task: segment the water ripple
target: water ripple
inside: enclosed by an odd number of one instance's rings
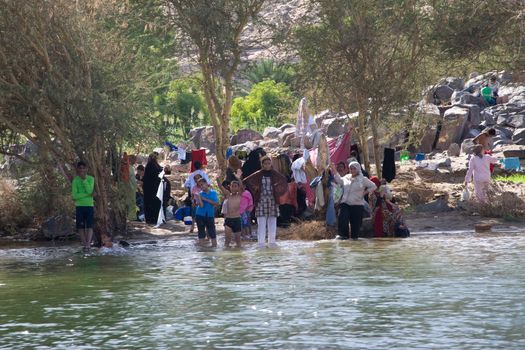
[[[281,242],[278,249],[260,251],[252,244],[242,250],[198,250],[190,239],[174,239],[152,244],[138,244],[125,251],[96,253],[85,256],[72,246],[0,249],[0,349],[143,349],[345,349],[525,349],[525,234],[457,235],[422,235],[406,240],[384,239],[353,242]]]

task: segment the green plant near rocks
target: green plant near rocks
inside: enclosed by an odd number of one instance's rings
[[[525,174],[521,174],[518,173],[514,174],[506,176],[499,176],[495,178],[495,181],[502,182],[509,182],[521,184],[525,184]]]
[[[282,83],[277,83],[272,80],[265,80],[253,86],[248,96],[235,98],[233,103],[230,123],[233,131],[243,128],[248,128],[261,131],[268,126],[277,126],[287,121],[290,114],[293,110],[294,106],[294,99],[292,93],[286,84]]]

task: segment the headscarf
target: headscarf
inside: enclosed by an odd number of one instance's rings
[[[377,187],[378,189],[381,185],[381,183],[378,177],[374,176],[373,175],[370,179]]]
[[[234,172],[241,168],[242,164],[240,160],[235,156],[233,155],[228,158],[228,165]]]
[[[364,177],[362,173],[361,164],[355,161],[353,161],[349,163],[349,168],[350,168],[354,167],[357,171],[358,172],[357,176],[353,177],[355,176],[351,175],[351,180],[350,180],[352,184],[355,183],[359,185],[360,186],[362,186],[362,181]]]
[[[248,157],[248,158],[242,167],[243,177],[247,177],[259,170],[261,169],[261,162],[260,160],[261,156],[266,155],[266,153],[262,148],[258,148],[252,151],[251,151]]]
[[[356,161],[351,161],[349,164],[349,168],[350,168],[354,167],[358,172],[358,173],[357,177],[362,176],[361,164]]]

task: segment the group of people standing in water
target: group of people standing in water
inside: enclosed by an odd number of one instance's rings
[[[237,156],[233,155],[228,159],[228,167],[225,180],[218,179],[216,188],[222,192],[223,202],[221,202],[201,164],[197,164],[194,171],[189,176],[186,182],[188,193],[187,203],[193,206],[191,211],[198,228],[198,244],[205,245],[208,237],[212,246],[217,246],[215,220],[218,211],[224,215],[225,244],[228,248],[233,241],[240,248],[242,238],[250,237],[252,222],[257,224],[256,236],[258,247],[276,247],[277,226],[288,227],[286,219],[288,213],[294,219],[313,219],[318,213],[315,195],[320,192],[314,191],[314,199],[308,198],[306,186],[324,186],[326,191],[320,191],[325,206],[318,211],[322,213],[329,211],[331,206],[335,213],[338,234],[337,240],[358,239],[364,217],[371,216],[374,228],[374,237],[407,237],[409,232],[387,184],[376,177],[366,178],[359,163],[353,157],[348,165],[344,162],[333,164],[311,183],[296,182],[292,165],[303,156],[297,155],[283,162],[286,166],[274,166],[277,157],[270,158],[264,150],[259,148],[251,152],[244,164]],[[303,168],[307,166],[309,160],[302,162]],[[278,155],[283,160],[288,155]]]
[[[369,178],[353,153],[348,163],[331,164],[328,169],[315,173],[316,177],[311,181],[305,175],[312,166],[310,161],[299,154],[290,157],[284,154],[271,158],[263,149],[259,148],[250,153],[244,162],[234,154],[229,157],[225,179],[212,183],[204,166],[197,161],[193,165],[194,171],[189,174],[185,183],[188,193],[186,204],[193,225],[197,225],[199,245],[207,245],[209,240],[212,246],[217,246],[215,219],[218,215],[224,215],[225,246],[229,247],[233,243],[239,248],[243,239],[251,238],[253,225],[257,225],[256,236],[259,247],[276,247],[277,226],[288,227],[290,220],[319,218],[319,212],[326,212],[327,225],[334,225],[333,220],[328,220],[329,212],[333,210],[338,234],[337,239],[358,239],[364,217],[371,217],[374,237],[408,237],[409,232],[399,207],[386,181],[373,176]],[[159,175],[162,171],[169,176],[171,168],[159,166],[158,155],[154,153],[149,156],[147,164],[134,167],[134,157],[123,157],[122,176],[132,185],[129,220],[138,219],[149,224],[157,224],[160,209],[165,210],[171,198],[171,185],[168,179]],[[77,165],[77,174],[72,183],[72,196],[76,205],[76,224],[84,248],[88,250],[93,236],[95,179],[87,174],[87,164],[81,161]],[[495,129],[486,129],[475,139],[465,180],[465,186],[473,180],[476,198],[480,201],[486,201],[494,165],[498,160],[490,154],[490,142],[495,133]],[[158,199],[159,185],[162,181],[164,185],[164,201]],[[318,192],[314,186],[323,186],[325,191]],[[317,206],[320,198],[325,209]],[[215,188],[222,192],[222,203],[220,197]]]
[[[241,247],[243,239],[251,238],[253,225],[257,226],[256,235],[258,247],[276,247],[277,226],[288,227],[291,220],[305,220],[319,218],[319,213],[334,211],[335,221],[330,224],[337,227],[338,234],[337,239],[358,239],[364,217],[371,216],[374,228],[374,237],[395,236],[405,237],[410,234],[404,223],[399,209],[386,182],[374,177],[368,178],[355,158],[351,158],[349,164],[341,161],[318,173],[313,181],[304,180],[296,181],[312,164],[300,154],[290,157],[286,154],[271,158],[263,149],[259,148],[251,152],[243,163],[235,154],[229,157],[225,180],[217,179],[216,184],[211,181],[204,166],[198,161],[193,164],[194,171],[190,173],[184,184],[188,193],[185,203],[188,216],[192,217],[192,224],[197,226],[199,245],[217,246],[215,219],[218,215],[224,215],[225,246]],[[143,219],[148,224],[158,224],[159,210],[166,210],[167,203],[171,198],[171,188],[169,180],[159,175],[171,173],[169,167],[162,168],[157,160],[158,154],[151,154],[145,167],[139,164],[136,169],[128,159],[126,166],[135,188],[134,219]],[[77,224],[84,246],[88,248],[93,225],[93,178],[86,175],[86,164],[81,162],[78,167],[78,175],[73,182],[73,196],[77,204]],[[164,184],[164,202],[159,201],[158,194],[160,182]],[[322,186],[325,191],[317,191],[314,186]],[[222,192],[222,201],[218,193],[214,188]],[[88,203],[92,210],[83,209]],[[318,206],[320,200],[325,204]],[[294,163],[302,165],[293,167]]]

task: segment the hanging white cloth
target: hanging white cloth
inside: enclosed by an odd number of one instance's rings
[[[304,170],[305,162],[306,162],[304,158],[302,157],[297,159],[292,163],[291,168],[296,183],[308,183],[307,179],[306,174]]]
[[[316,210],[321,210],[325,205],[324,195],[324,191],[322,182],[319,182],[315,190],[316,196],[314,208]]]
[[[163,198],[165,186],[164,175],[165,175],[164,170],[158,175],[161,180],[159,184],[156,196],[160,200],[161,204],[158,216],[157,223],[154,228],[156,228],[160,227],[165,221],[165,219],[163,207]]]
[[[178,159],[182,161],[186,160],[186,150],[180,147],[177,149]]]
[[[303,97],[300,102],[298,110],[297,118],[296,131],[296,137],[301,137],[301,148],[304,148],[304,138],[309,128],[309,115],[306,98]]]

